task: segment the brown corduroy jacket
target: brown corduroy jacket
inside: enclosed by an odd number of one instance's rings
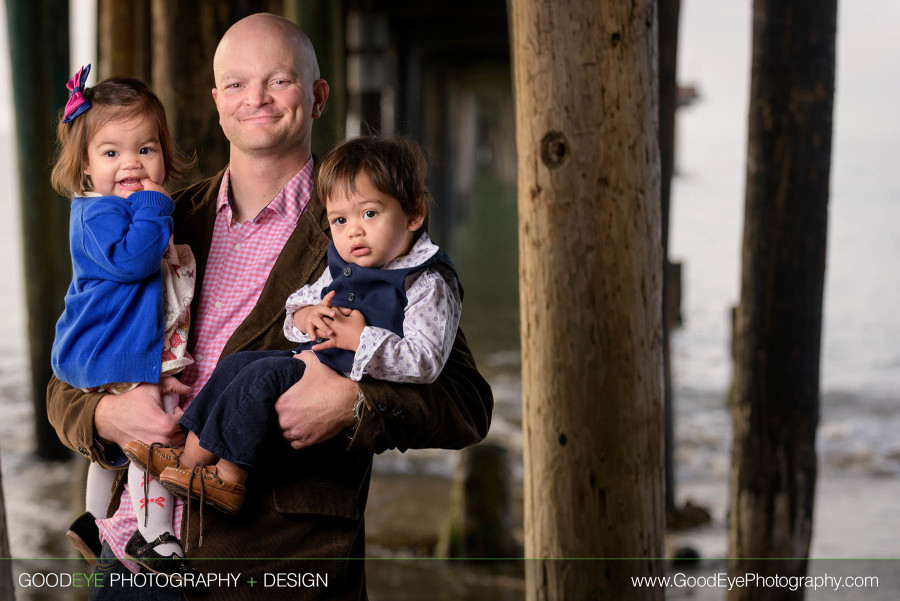
[[[191,551],[187,554],[198,571],[240,575],[237,586],[184,591],[189,598],[242,599],[365,599],[364,550],[364,514],[374,454],[388,449],[431,448],[461,448],[482,440],[489,427],[493,403],[490,388],[476,367],[462,332],[458,332],[452,353],[438,380],[430,385],[402,385],[365,378],[359,385],[367,400],[352,440],[342,433],[330,440],[297,452],[278,440],[273,469],[251,475],[248,496],[238,516],[226,516],[210,509],[204,512],[203,545],[198,547],[199,519],[196,503],[181,525],[183,536],[191,519],[191,540],[182,541]],[[227,342],[222,357],[241,350],[286,349],[294,346],[282,333],[286,297],[303,285],[313,282],[327,266],[328,226],[323,205],[313,197],[275,263],[256,306]],[[198,262],[194,312],[199,298],[214,225],[216,197],[222,177],[222,172],[175,194],[175,243],[189,244]],[[49,418],[63,443],[93,461],[108,465],[95,444],[94,412],[102,394],[85,393],[53,378],[48,387],[47,405]],[[320,586],[278,587],[278,574],[282,574],[281,584],[301,581],[297,574],[318,574]],[[109,514],[117,508],[119,495],[115,495]]]

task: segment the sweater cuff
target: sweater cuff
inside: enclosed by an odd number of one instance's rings
[[[146,190],[132,193],[127,200],[132,204],[134,209],[149,208],[157,208],[169,215],[174,211],[174,203],[168,195],[160,192]]]

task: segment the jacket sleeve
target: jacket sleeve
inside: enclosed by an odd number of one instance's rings
[[[360,422],[347,449],[379,453],[394,448],[403,451],[412,448],[437,448],[458,449],[480,442],[488,432],[493,406],[493,396],[489,385],[478,371],[462,331],[458,330],[450,356],[437,380],[431,384],[400,384],[375,380],[367,376],[359,382],[359,387],[366,399]]]
[[[100,450],[95,446],[94,413],[97,405],[105,393],[87,392],[72,387],[51,375],[47,390],[47,412],[50,423],[54,427],[61,442],[66,446],[92,461],[98,461],[108,467],[112,467],[105,460]]]

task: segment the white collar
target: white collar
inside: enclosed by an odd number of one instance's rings
[[[402,269],[416,266],[422,264],[439,251],[439,247],[433,243],[427,233],[423,232],[419,238],[414,244],[409,253],[393,260],[384,266],[383,269]]]

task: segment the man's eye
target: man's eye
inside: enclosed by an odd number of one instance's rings
[[[242,85],[243,84],[235,82],[237,83],[232,83],[227,85],[226,88],[232,89],[236,89],[242,86]]]
[[[109,150],[105,152],[104,151],[104,156],[108,157],[109,158],[114,158],[118,156],[118,151]]]
[[[374,210],[368,210],[363,213],[364,218],[369,219],[374,218],[377,214],[378,213]]]

